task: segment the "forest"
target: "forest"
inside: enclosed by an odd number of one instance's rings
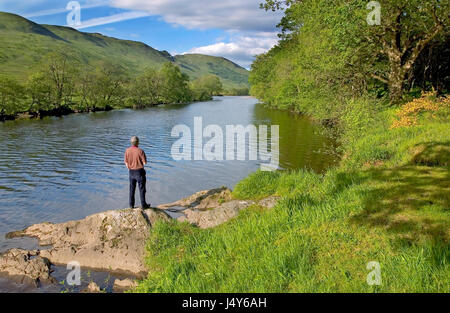
[[[420,95],[422,91],[434,91],[439,95],[445,94],[449,88],[449,27],[448,23],[449,1],[441,1],[396,0],[375,2],[380,6],[371,6],[368,1],[345,0],[329,1],[290,0],[284,1],[268,0],[260,6],[267,10],[284,10],[284,15],[279,26],[281,30],[279,44],[267,53],[259,56],[253,65],[250,80],[252,86],[251,93],[265,103],[280,108],[305,113],[320,118],[338,120],[347,100],[362,97],[373,99],[392,105],[403,103]],[[376,18],[375,13],[379,15],[379,26],[370,20]]]
[[[54,52],[46,56],[40,67],[40,71],[30,75],[26,81],[22,82],[8,76],[0,75],[0,120],[13,119],[18,116],[39,117],[72,113],[103,111],[119,108],[133,108],[137,109],[160,104],[184,103],[210,100],[213,96],[223,94],[223,88],[220,78],[212,74],[203,76],[192,81],[187,74],[181,72],[179,67],[169,62],[165,63],[159,71],[150,67],[136,77],[131,77],[120,65],[104,62],[94,67],[79,66],[69,54],[62,52]],[[234,90],[228,92],[237,93],[246,91]]]

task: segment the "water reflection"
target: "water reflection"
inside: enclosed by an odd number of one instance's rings
[[[255,105],[253,112],[253,123],[256,125],[280,125],[280,168],[286,169],[309,168],[316,172],[322,172],[332,165],[336,160],[334,156],[327,152],[333,150],[335,144],[332,139],[325,135],[323,129],[306,117],[292,113],[268,108],[261,105]]]

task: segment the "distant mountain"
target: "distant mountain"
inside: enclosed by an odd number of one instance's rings
[[[208,74],[214,74],[220,77],[222,80],[232,82],[239,85],[248,85],[248,76],[249,74],[247,70],[225,58],[198,54],[187,54],[183,55],[179,55],[175,56],[175,61],[185,73],[194,78],[198,78],[200,76]]]
[[[68,51],[80,62],[87,66],[94,66],[103,61],[107,61],[119,64],[131,74],[138,74],[148,67],[159,68],[166,62],[172,62],[180,66],[181,70],[193,79],[208,74],[214,74],[220,77],[225,88],[235,88],[248,86],[248,71],[242,67],[224,58],[197,54],[191,54],[172,56],[166,51],[160,51],[140,42],[118,39],[95,33],[86,33],[67,27],[37,24],[22,17],[14,14],[0,12],[0,73],[9,75],[23,80],[31,73],[39,69],[39,63],[44,56],[53,51]]]

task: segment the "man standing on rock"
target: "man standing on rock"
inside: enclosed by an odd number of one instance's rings
[[[131,138],[131,147],[126,150],[124,160],[125,164],[129,170],[130,187],[129,202],[130,207],[134,209],[135,203],[135,196],[136,184],[138,184],[139,188],[141,204],[142,209],[146,209],[150,207],[146,202],[146,172],[144,167],[147,163],[146,155],[144,151],[139,147],[139,138],[135,136]]]

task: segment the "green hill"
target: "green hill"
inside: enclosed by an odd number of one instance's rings
[[[210,74],[214,74],[220,77],[222,80],[232,82],[239,85],[248,85],[248,71],[240,66],[224,58],[197,54],[187,54],[185,55],[179,55],[175,56],[176,63],[181,67],[182,71],[189,75],[190,77],[197,78],[204,75]]]
[[[82,64],[86,66],[94,66],[99,63],[106,60],[120,65],[128,72],[135,75],[141,73],[144,69],[151,67],[159,69],[165,62],[172,62],[180,66],[183,72],[187,74],[193,79],[209,74],[214,74],[220,77],[225,88],[231,88],[248,86],[248,71],[225,58],[202,55],[182,55],[173,57],[166,51],[159,51],[141,42],[122,40],[95,33],[84,33],[68,27],[45,25],[40,25],[14,14],[0,12],[0,72],[19,79],[24,79],[32,72],[36,70],[44,56],[53,51],[68,51]]]

